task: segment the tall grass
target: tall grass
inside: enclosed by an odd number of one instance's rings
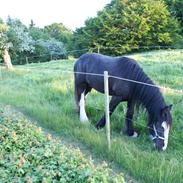
[[[135,127],[140,133],[140,137],[136,139],[132,139],[120,134],[121,129],[124,125],[124,119],[126,104],[120,104],[111,119],[112,137],[112,146],[111,151],[107,151],[107,144],[104,130],[96,131],[94,125],[104,113],[104,99],[103,95],[93,91],[87,98],[87,112],[90,119],[90,124],[84,126],[79,122],[77,114],[75,112],[73,92],[73,75],[70,73],[63,73],[62,70],[73,70],[74,61],[65,60],[63,61],[54,61],[42,64],[32,64],[25,66],[18,66],[14,72],[9,73],[2,69],[2,78],[0,81],[0,102],[10,104],[17,107],[29,116],[34,118],[40,122],[40,124],[59,133],[78,139],[89,148],[95,151],[98,155],[107,157],[108,159],[117,163],[129,172],[135,178],[141,182],[181,182],[183,179],[183,158],[182,154],[183,150],[183,99],[182,95],[171,91],[163,93],[168,104],[173,102],[173,126],[170,135],[169,145],[166,152],[159,153],[154,150],[148,136],[148,131],[146,127],[146,118],[144,113],[135,113]],[[136,58],[145,71],[157,84],[176,89],[183,89],[183,82],[182,78],[183,74],[183,55],[181,50],[177,51],[151,52],[147,53],[130,55],[130,57]]]

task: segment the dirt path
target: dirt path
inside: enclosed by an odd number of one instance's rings
[[[110,162],[107,160],[101,157],[99,159],[97,156],[94,152],[89,151],[86,146],[85,146],[80,142],[72,138],[65,137],[63,134],[56,134],[55,132],[41,127],[42,130],[46,135],[51,134],[53,138],[58,138],[62,139],[59,141],[67,147],[70,148],[70,147],[75,148],[79,148],[81,152],[85,155],[85,157],[91,160],[92,158],[93,163],[97,165],[102,163],[103,162],[107,163],[109,167],[110,168],[112,169],[114,173],[118,173],[123,172],[124,176],[126,182],[131,183],[137,183],[136,179],[135,181],[131,176],[129,176],[127,172],[112,162]],[[2,115],[8,117],[15,119],[28,119],[29,122],[32,123],[37,126],[40,127],[40,125],[36,121],[25,115],[13,107],[9,105],[4,105],[0,104],[0,110],[2,110]]]

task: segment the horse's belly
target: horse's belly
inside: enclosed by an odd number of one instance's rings
[[[124,85],[120,85],[118,82],[114,82],[113,80],[109,80],[109,95],[114,96],[123,96],[125,99],[128,98],[129,90],[128,86],[123,83],[123,82],[120,83]],[[104,81],[103,77],[99,78],[94,76],[95,77],[91,77],[87,79],[87,83],[88,83],[90,87],[101,93],[104,93]]]
[[[95,82],[94,80],[89,82],[88,82],[90,87],[96,90],[101,93],[104,93],[104,82]]]

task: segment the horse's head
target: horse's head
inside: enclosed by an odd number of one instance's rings
[[[172,105],[168,106],[167,106],[160,110],[159,114],[157,118],[157,121],[152,124],[150,132],[151,138],[153,141],[156,148],[156,149],[161,150],[166,150],[168,144],[168,140],[169,132],[172,122],[172,118],[170,112]]]

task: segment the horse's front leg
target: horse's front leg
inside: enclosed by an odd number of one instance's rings
[[[134,131],[133,123],[132,119],[133,121],[134,107],[135,106],[133,102],[133,101],[128,101],[127,105],[127,109],[125,122],[126,124],[126,131],[127,135],[133,137],[137,137],[138,135],[138,133]]]
[[[122,97],[120,97],[112,96],[111,100],[109,105],[110,115],[111,116],[118,104],[122,101]],[[96,128],[99,129],[104,127],[106,123],[105,114],[98,122],[96,125]]]

